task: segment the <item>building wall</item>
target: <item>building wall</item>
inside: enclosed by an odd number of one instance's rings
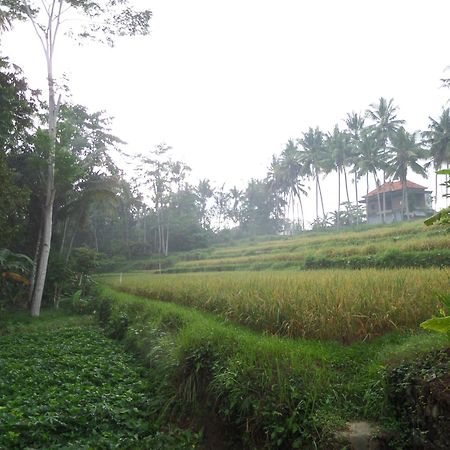
[[[396,191],[394,192],[387,192],[385,195],[386,210],[385,215],[385,223],[391,223],[395,221],[402,221],[402,191]],[[366,211],[368,224],[377,224],[383,222],[381,214],[378,213],[378,199],[377,194],[366,199]],[[423,191],[419,192],[409,189],[408,196],[410,200],[411,212],[412,214],[416,208],[421,209],[426,208],[425,195]],[[383,208],[383,195],[380,194],[381,211]]]

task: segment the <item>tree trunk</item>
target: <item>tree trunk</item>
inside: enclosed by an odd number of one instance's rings
[[[316,200],[316,218],[318,221],[319,217],[318,208],[319,202],[318,185],[318,177],[316,172],[316,196],[315,194]]]
[[[96,252],[98,253],[99,251],[98,240],[96,228],[96,221],[94,216],[93,225],[93,231],[95,244]],[[127,247],[128,249],[128,244]],[[127,240],[128,242],[128,239]]]
[[[169,226],[167,223],[166,234],[165,247],[164,251],[164,255],[167,256],[168,256],[169,234]]]
[[[403,178],[404,202],[405,202],[406,216],[407,220],[409,220],[409,213],[410,215],[409,206],[408,196],[407,187],[407,181],[406,176],[404,180]]]
[[[67,231],[67,230],[69,219],[67,216],[64,222],[63,234],[60,247],[60,255],[63,255],[65,242]]]
[[[383,188],[382,198],[383,196],[383,206],[382,219],[383,225],[385,222],[385,218],[386,206],[386,202],[385,191]],[[386,182],[385,172],[383,169],[383,186],[384,186]]]
[[[348,182],[347,173],[345,167],[345,165],[343,169],[344,174],[344,178],[345,184],[346,193],[347,201],[348,205],[350,205],[350,199],[349,195]],[[356,181],[356,176],[355,178],[355,183]]]
[[[52,60],[53,46],[46,53],[47,59],[47,67],[49,98],[48,123],[49,127],[48,131],[49,135],[49,152],[47,164],[47,174],[45,200],[43,211],[43,217],[42,236],[40,249],[39,262],[36,274],[36,278],[34,290],[31,302],[31,315],[34,317],[39,316],[46,277],[51,244],[53,220],[53,209],[55,194],[54,182],[55,160],[56,130],[58,107],[55,102],[55,95],[53,73]]]
[[[436,172],[435,175],[435,209],[437,212],[437,207],[438,191],[438,176]]]
[[[76,230],[73,234],[71,239],[70,242],[68,250],[65,261],[66,261],[66,265],[68,263],[71,253],[73,246],[74,241],[76,236]]]
[[[144,244],[147,244],[147,218],[145,209],[144,208],[143,215],[143,238]]]
[[[448,176],[446,173],[445,178],[445,193],[446,209],[448,206]],[[449,162],[447,162],[447,164],[446,168],[449,169]]]
[[[374,178],[376,185],[377,191],[378,209],[378,213],[379,217],[383,220],[382,218],[381,203],[381,199],[379,190],[380,184],[378,179],[376,175],[376,173],[374,173]]]
[[[41,219],[41,223],[37,237],[36,250],[35,249],[34,261],[30,281],[30,286],[28,296],[28,306],[31,307],[31,302],[33,297],[35,285],[37,269],[38,265],[38,260],[40,252],[41,239],[42,231],[41,229],[42,225],[42,221]]]
[[[340,187],[341,185],[341,170],[339,166],[338,169],[338,200],[337,217],[336,224],[338,231],[340,227],[340,213],[341,195],[340,197],[341,191]]]
[[[359,211],[358,192],[358,178],[356,172],[355,175],[355,195],[356,213],[356,225],[359,225]]]
[[[302,231],[304,231],[305,227],[304,215],[303,204],[301,197],[301,196],[300,192],[298,195],[299,202],[302,218]]]
[[[323,216],[324,220],[325,218],[324,204],[323,199],[322,192],[319,180],[319,178],[317,178],[318,182],[318,188],[320,196],[321,202],[321,204]]]

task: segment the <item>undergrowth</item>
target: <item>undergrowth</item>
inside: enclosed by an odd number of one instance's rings
[[[120,348],[118,344],[105,337],[98,327],[87,324],[86,318],[52,312],[37,320],[27,320],[19,314],[4,320],[3,336],[0,336],[0,448],[5,449],[149,449],[184,449],[197,447],[198,435],[158,421],[159,412],[165,400],[155,395],[150,378],[144,374],[145,369]]]

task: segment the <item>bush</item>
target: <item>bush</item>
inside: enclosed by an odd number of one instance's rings
[[[446,449],[450,448],[450,399],[449,393],[450,387],[450,350],[441,350],[430,353],[424,357],[400,365],[389,372],[388,377],[388,393],[391,405],[394,409],[399,420],[404,424],[403,443],[407,448],[421,448]]]

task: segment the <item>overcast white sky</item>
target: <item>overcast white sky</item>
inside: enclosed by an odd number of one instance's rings
[[[175,156],[191,165],[194,178],[209,178],[219,184],[244,186],[250,177],[264,177],[272,153],[279,153],[288,139],[299,137],[310,125],[330,130],[351,111],[362,112],[381,96],[394,99],[410,131],[427,128],[429,115],[437,118],[450,95],[450,91],[440,89],[440,80],[450,62],[448,21],[450,16],[450,2],[446,0],[409,1],[405,0],[310,0],[227,0],[140,0],[138,4],[153,11],[150,37],[121,39],[114,49],[94,44],[78,48],[67,40],[60,40],[56,56],[57,73],[68,73],[74,102],[86,105],[91,111],[102,110],[115,117],[113,132],[128,143],[127,151],[132,154],[148,151],[161,141],[173,146]],[[23,68],[33,87],[45,87],[45,66],[42,52],[28,24],[20,24],[2,38],[2,52]],[[330,179],[326,197],[328,210],[335,209],[336,190]],[[412,175],[411,180],[433,187],[433,180],[424,181]],[[309,209],[312,218],[312,192]]]

